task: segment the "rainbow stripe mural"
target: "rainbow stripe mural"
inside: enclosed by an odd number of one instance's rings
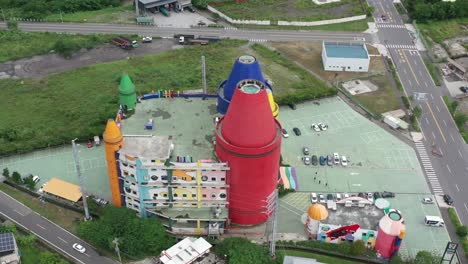
[[[296,172],[294,167],[280,167],[280,176],[279,183],[284,185],[285,190],[286,189],[293,189],[297,191],[299,190],[298,181],[297,182]]]

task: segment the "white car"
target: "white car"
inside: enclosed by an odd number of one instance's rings
[[[142,38],[142,42],[145,43],[151,43],[152,41],[152,37],[150,36],[145,36]]]
[[[373,193],[369,192],[367,194],[367,199],[371,202],[375,201],[374,200],[373,197]]]
[[[85,253],[86,249],[81,245],[77,243],[74,243],[72,247],[74,248],[72,249],[74,249],[81,253]]]
[[[425,204],[433,204],[434,202],[434,200],[433,199],[429,197],[426,197],[422,199],[422,203]]]
[[[286,129],[283,128],[282,131],[282,135],[284,138],[288,138],[289,136],[289,135]]]
[[[321,203],[325,203],[326,201],[325,202],[325,198],[324,194],[319,194],[319,202]]]
[[[318,123],[318,125],[320,129],[320,130],[325,131],[328,129],[328,125],[322,123]]]
[[[336,195],[336,199],[337,203],[338,201],[342,200],[342,195],[339,193],[337,193]]]
[[[311,127],[314,131],[319,132],[321,131],[319,126],[317,124],[313,123],[311,126]]]
[[[32,181],[33,179],[33,182],[37,184],[40,180],[40,177],[36,175],[37,176],[33,176]]]
[[[351,196],[347,193],[344,193],[343,195],[343,199],[349,198]]]
[[[347,166],[348,165],[348,161],[346,157],[347,156],[342,156],[341,158],[341,162],[342,166]]]
[[[335,165],[340,164],[340,157],[338,153],[333,153],[333,162]]]
[[[318,201],[317,194],[315,193],[311,193],[311,202],[313,203],[317,203]]]

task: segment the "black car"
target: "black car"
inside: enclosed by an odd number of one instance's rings
[[[395,197],[395,194],[393,192],[389,192],[385,191],[381,194],[382,196],[382,198],[391,198]]]
[[[468,86],[462,86],[459,88],[461,92],[466,93],[468,93]]]
[[[382,197],[380,192],[374,192],[374,199],[376,200],[380,198],[382,198]]]
[[[452,205],[454,201],[453,200],[450,195],[446,194],[444,194],[443,197],[444,201],[449,205]]]
[[[300,132],[299,128],[295,127],[294,129],[293,127],[293,130],[296,135],[296,136],[300,136],[301,134],[301,130]]]
[[[316,155],[313,155],[312,158],[312,165],[317,166],[318,164],[318,159]]]
[[[288,105],[292,110],[296,110],[296,105],[293,103],[288,103]]]
[[[331,194],[327,194],[327,200],[329,201],[333,201],[334,199],[333,195]]]
[[[189,6],[187,7],[186,8],[186,9],[193,13],[195,12],[195,9],[193,7]]]
[[[327,158],[326,156],[320,156],[320,165],[324,166],[325,164],[326,166]]]
[[[366,198],[366,195],[363,193],[358,193],[358,197],[365,198]]]

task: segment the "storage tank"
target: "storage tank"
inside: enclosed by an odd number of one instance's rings
[[[378,233],[375,245],[375,251],[380,254],[381,257],[385,258],[389,258],[397,254],[400,247],[403,239],[405,235],[405,226],[403,223],[403,218],[399,211],[393,210],[384,216],[379,222],[379,226]]]
[[[216,137],[216,143],[215,150],[218,157],[222,162],[228,162],[230,169],[227,173],[227,181],[230,186],[228,195],[229,207],[229,217],[232,222],[243,225],[253,225],[261,223],[268,219],[274,207],[274,194],[277,183],[281,145],[281,124],[273,117],[267,94],[268,86],[257,80],[243,80],[236,85],[230,105],[225,116],[217,123],[215,131]]]

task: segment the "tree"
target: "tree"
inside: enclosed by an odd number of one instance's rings
[[[25,247],[29,248],[32,247],[35,242],[36,242],[37,238],[35,235],[31,234],[29,235],[17,236],[16,239],[19,245]]]
[[[31,176],[23,179],[23,184],[25,184],[28,189],[33,190],[34,190],[35,186],[36,186],[36,182],[34,182],[33,177],[34,176]]]
[[[457,112],[457,113],[454,114],[454,118],[455,122],[459,128],[463,128],[465,124],[468,120],[468,116],[462,113]]]
[[[372,17],[372,14],[375,10],[376,9],[372,6],[367,6],[366,11],[367,18],[368,17]]]
[[[413,259],[413,264],[439,264],[442,258],[428,251],[419,251],[416,256],[414,260]]]
[[[459,102],[455,100],[453,101],[452,101],[450,105],[450,109],[452,114],[457,110],[459,103]]]
[[[68,262],[62,258],[58,254],[50,252],[51,251],[44,251],[39,254],[39,260],[38,264],[67,264]]]
[[[412,111],[413,115],[417,118],[421,118],[420,117],[422,113],[422,110],[420,106],[415,106],[417,107],[414,107]]]
[[[466,237],[468,233],[468,227],[464,225],[461,225],[456,227],[456,231],[457,235],[461,237],[462,238]]]
[[[350,253],[350,254],[355,256],[359,256],[364,254],[366,250],[364,243],[362,240],[357,240],[351,244]]]
[[[16,226],[13,224],[2,224],[4,225],[0,225],[0,233],[11,233],[16,234],[17,230],[16,231]]]
[[[4,168],[3,171],[2,175],[7,178],[11,177],[10,176],[10,174],[8,168]]]
[[[14,183],[19,184],[23,183],[22,182],[21,175],[16,171],[15,170],[12,174],[12,177],[11,177]]]
[[[267,248],[258,245],[251,242],[245,238],[235,237],[225,238],[225,239],[214,248],[215,252],[218,256],[222,256],[226,255],[228,260],[230,264],[257,264],[270,263],[272,262],[269,256]]]
[[[70,57],[73,53],[74,52],[80,49],[80,47],[74,40],[70,39],[60,39],[58,40],[57,40],[53,47],[54,50],[61,55],[66,58]]]

